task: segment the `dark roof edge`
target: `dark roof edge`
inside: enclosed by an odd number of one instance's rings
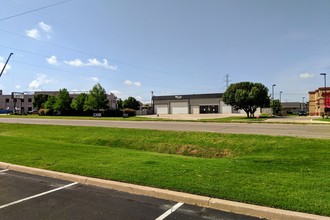
[[[181,95],[177,95],[159,96],[153,96],[152,99],[155,100],[167,100],[169,99],[174,100],[187,99],[191,99],[208,98],[222,98],[223,94],[224,93],[209,93],[207,94],[193,94]]]

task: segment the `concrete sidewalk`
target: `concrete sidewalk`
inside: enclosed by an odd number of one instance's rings
[[[278,220],[330,220],[330,217],[321,216],[297,212],[283,210],[259,206],[224,200],[185,193],[155,188],[136,185],[108,180],[99,179],[76,175],[58,172],[23,166],[0,162],[0,168],[5,169],[48,177],[75,182],[83,184],[97,186],[134,194],[142,195],[184,203],[194,205],[230,212],[262,218]]]

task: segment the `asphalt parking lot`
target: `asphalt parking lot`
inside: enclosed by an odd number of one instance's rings
[[[8,170],[0,169],[0,219],[4,220],[9,219],[126,219],[193,219],[217,219],[232,220],[237,219],[252,220],[257,218],[219,211],[196,206],[143,196],[136,195],[93,186],[84,185],[77,183],[62,180],[39,176]]]

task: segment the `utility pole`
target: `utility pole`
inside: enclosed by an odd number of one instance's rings
[[[327,113],[327,108],[326,108],[328,103],[327,102],[327,93],[326,88],[327,90],[326,83],[326,73],[320,73],[320,75],[324,76],[324,115],[327,116],[328,116]]]
[[[225,75],[225,79],[226,80],[222,81],[226,83],[226,90],[229,86],[229,81],[230,83],[229,76],[230,78],[229,74],[227,74]]]
[[[10,58],[13,54],[14,53],[10,53],[9,57],[8,57],[6,62],[4,66],[3,67],[2,72],[1,70],[0,77],[1,77],[3,73]]]
[[[153,101],[154,91],[151,91],[151,104],[152,110],[152,114],[154,114],[154,108]]]

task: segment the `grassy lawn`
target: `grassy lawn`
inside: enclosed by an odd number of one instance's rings
[[[9,118],[28,118],[47,119],[64,119],[83,120],[112,120],[131,121],[169,121],[170,119],[155,118],[141,117],[131,117],[127,118],[119,117],[103,117],[97,118],[99,117],[85,116],[40,116],[36,114],[30,115],[6,115],[0,114],[0,117]]]
[[[21,125],[0,123],[0,161],[82,175],[152,186],[237,201],[291,210],[330,216],[330,140],[264,136],[252,135],[239,135],[193,132],[176,132],[130,129],[62,126],[30,125]]]
[[[328,118],[324,118],[312,119],[316,121],[321,121],[330,123],[330,117]]]

